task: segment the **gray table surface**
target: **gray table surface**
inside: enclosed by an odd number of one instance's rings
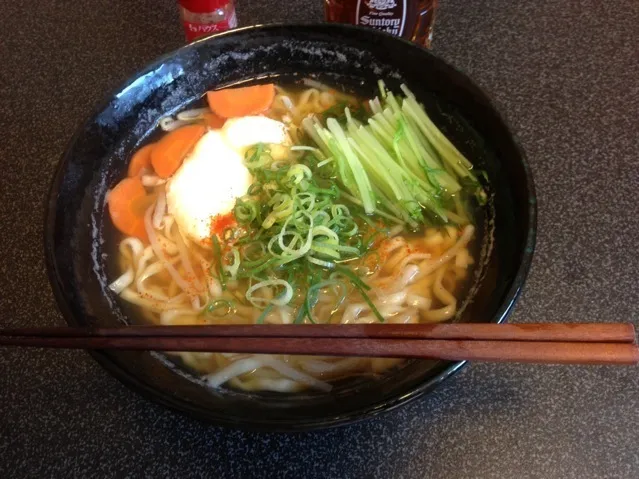
[[[82,352],[0,349],[0,477],[104,477],[543,478],[639,477],[639,369],[632,367],[556,367],[474,364],[430,395],[373,420],[333,430],[294,435],[254,434],[211,427],[161,408],[130,392]],[[639,221],[636,204],[639,187],[638,135],[639,63],[638,46],[639,2],[583,0],[442,0],[433,50],[469,75],[493,95],[527,151],[538,187],[539,215],[538,246],[530,277],[511,321],[638,321]],[[93,0],[89,2],[44,0],[37,2],[0,1],[0,326],[62,325],[45,276],[42,249],[43,203],[55,165],[74,129],[100,97],[154,57],[180,46],[183,40],[174,0]],[[240,24],[321,19],[321,0],[240,0]]]

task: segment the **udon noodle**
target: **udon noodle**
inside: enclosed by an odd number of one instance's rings
[[[290,324],[295,322],[305,294],[304,286],[293,287],[273,279],[270,287],[261,287],[251,292],[257,283],[254,278],[228,278],[223,282],[214,274],[216,259],[213,249],[194,240],[181,229],[175,217],[168,211],[164,179],[149,172],[142,175],[143,185],[152,190],[153,202],[144,213],[144,226],[148,242],[134,236],[122,237],[118,249],[121,274],[109,287],[124,300],[138,306],[145,321],[165,325],[214,324]],[[368,296],[386,323],[426,323],[450,320],[457,313],[470,267],[474,262],[471,245],[476,232],[467,205],[456,196],[447,207],[448,224],[425,226],[412,231],[401,222],[356,219],[361,237],[371,238],[369,250],[358,258],[343,264],[364,280],[369,287]],[[332,380],[358,374],[379,374],[398,364],[402,360],[378,358],[350,358],[182,352],[177,354],[186,365],[203,375],[212,387],[226,385],[248,391],[294,392],[307,388],[330,390]],[[354,110],[362,103],[360,99],[320,85],[309,87],[286,89],[277,85],[274,101],[265,115],[286,124],[293,145],[305,145],[305,136],[301,121],[311,115],[321,116],[345,103]],[[345,324],[378,322],[379,318],[357,289],[348,283],[328,280],[315,286],[317,294],[311,317],[304,318],[304,322]],[[203,113],[203,109],[180,115],[180,122],[197,121]],[[297,162],[303,150],[293,150],[287,154]]]

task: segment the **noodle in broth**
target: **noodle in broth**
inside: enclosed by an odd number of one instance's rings
[[[225,251],[225,257],[230,256],[221,277],[215,248],[194,240],[182,230],[167,206],[166,180],[148,171],[140,178],[155,200],[144,212],[144,229],[149,241],[133,236],[125,236],[119,243],[119,261],[122,273],[109,287],[122,298],[139,307],[146,321],[164,325],[231,324],[287,324],[309,322],[342,324],[377,323],[380,314],[386,324],[442,322],[451,319],[457,314],[464,285],[474,260],[471,247],[475,234],[469,202],[457,195],[447,203],[448,224],[434,224],[411,228],[405,223],[387,220],[381,216],[353,216],[358,238],[370,246],[358,257],[339,264],[362,279],[370,289],[366,292],[374,308],[364,298],[361,291],[349,282],[333,277],[319,281],[303,279],[292,285],[284,279],[266,278],[266,286],[252,277],[233,277],[234,258],[232,252]],[[333,380],[357,374],[380,374],[403,361],[395,359],[373,358],[352,358],[183,352],[177,354],[185,364],[202,374],[212,387],[226,385],[246,391],[296,392],[307,388],[329,391]],[[276,94],[266,116],[286,125],[293,149],[286,152],[287,161],[293,164],[303,160],[305,154],[312,149],[302,125],[304,119],[313,116],[322,118],[339,108],[365,112],[360,98],[336,91],[320,84],[321,88],[276,86]],[[310,287],[315,293],[311,314],[298,321]],[[180,116],[179,121],[198,122],[206,112],[204,108]],[[345,192],[338,198],[350,213],[357,209],[356,197],[347,201],[349,194]],[[221,245],[234,242],[234,227],[223,230]],[[254,256],[264,253],[266,247],[255,246]],[[303,268],[292,272],[303,277]]]

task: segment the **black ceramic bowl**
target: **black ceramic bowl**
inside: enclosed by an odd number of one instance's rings
[[[309,26],[271,26],[242,29],[201,40],[163,57],[133,76],[106,99],[76,133],[60,163],[49,196],[45,237],[46,261],[52,287],[61,310],[70,325],[118,326],[127,321],[127,308],[105,287],[114,276],[110,263],[112,248],[104,238],[110,227],[105,214],[105,194],[123,175],[132,152],[155,128],[159,118],[200,98],[207,89],[252,80],[297,76],[315,76],[358,89],[372,90],[380,77],[393,89],[405,81],[423,103],[439,126],[474,164],[488,172],[491,201],[481,222],[482,251],[470,297],[457,320],[471,322],[502,322],[508,315],[524,283],[534,248],[536,207],[532,179],[522,153],[505,124],[485,94],[465,76],[422,48],[373,30],[334,25]],[[158,353],[101,351],[91,353],[97,361],[125,384],[157,402],[220,425],[276,430],[299,430],[337,425],[371,416],[404,403],[434,388],[461,368],[463,362],[413,361],[377,380],[351,380],[337,385],[331,394],[309,392],[291,395],[212,390]]]

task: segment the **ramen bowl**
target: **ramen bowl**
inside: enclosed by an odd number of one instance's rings
[[[123,176],[132,153],[156,128],[160,118],[196,101],[209,89],[255,80],[314,78],[372,94],[380,78],[392,89],[405,82],[426,107],[434,121],[475,166],[485,172],[488,203],[478,228],[478,260],[469,289],[454,321],[467,322],[502,322],[507,318],[523,286],[531,261],[535,242],[536,206],[532,178],[523,153],[489,98],[464,75],[429,52],[410,43],[373,30],[339,25],[250,27],[202,39],[165,56],[141,70],[105,98],[73,137],[60,163],[51,188],[46,213],[45,244],[46,263],[54,295],[67,322],[72,326],[115,327],[130,323],[131,310],[107,287],[114,274],[113,253],[108,241],[109,228],[105,204],[106,193]],[[90,354],[108,371],[132,389],[161,404],[218,425],[266,430],[292,431],[334,426],[370,417],[403,404],[426,393],[460,370],[465,362],[411,360],[377,378],[355,377],[337,381],[330,393],[311,391],[290,394],[240,391],[229,388],[210,388],[198,375],[161,353],[137,351],[94,351]]]

